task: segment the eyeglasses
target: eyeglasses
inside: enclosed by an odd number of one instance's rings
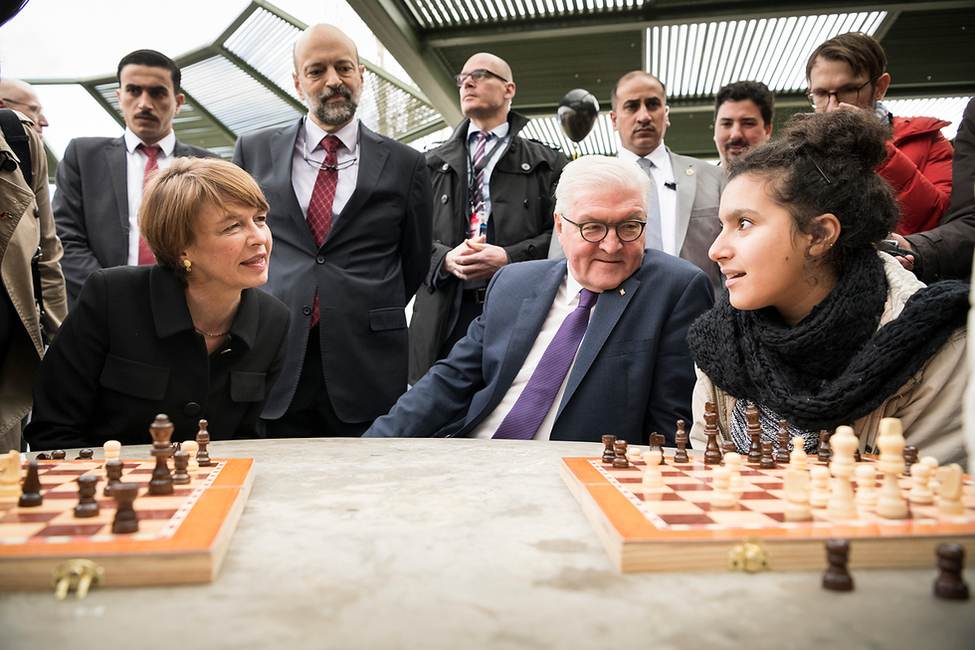
[[[4,102],[18,105],[23,106],[27,108],[31,111],[39,115],[43,112],[43,108],[39,105],[34,105],[7,98],[1,98]]]
[[[501,76],[486,69],[478,69],[467,73],[462,73],[455,76],[455,80],[458,87],[462,87],[469,77],[471,79],[476,83],[481,81],[490,76],[498,79],[507,84],[508,80]]]
[[[563,215],[559,215],[563,220],[579,228],[580,234],[585,241],[592,243],[600,243],[607,235],[610,227],[615,228],[617,238],[622,242],[627,243],[637,240],[643,233],[646,226],[646,221],[632,220],[611,224],[600,222],[577,223],[570,220]]]
[[[859,97],[859,93],[862,89],[878,80],[880,75],[878,75],[856,88],[846,88],[833,92],[819,90],[807,92],[806,96],[812,107],[815,108],[819,107],[824,108],[829,105],[829,100],[831,96],[835,97],[838,103],[857,104]]]

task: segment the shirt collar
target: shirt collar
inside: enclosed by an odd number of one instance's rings
[[[510,131],[510,123],[506,121],[501,124],[490,131],[493,135],[499,139],[504,139]],[[467,138],[469,143],[472,134],[478,133],[482,130],[475,126],[473,122],[469,122]]]
[[[163,155],[169,157],[173,155],[176,139],[174,131],[171,129],[167,135],[155,144],[161,149]],[[139,144],[146,144],[131,130],[127,126],[123,135],[127,153],[134,153]]]
[[[329,135],[335,135],[340,141],[348,152],[354,152],[358,143],[359,133],[359,118],[354,116],[351,121],[334,133],[329,133],[323,129],[306,115],[304,122],[304,129],[305,141],[307,148],[307,153],[310,154],[317,149],[321,149],[321,140]]]
[[[573,277],[571,270],[567,268],[566,281],[566,304],[569,305],[574,302],[578,304],[580,293],[583,288],[581,284]]]

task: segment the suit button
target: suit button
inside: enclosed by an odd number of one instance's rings
[[[194,402],[190,402],[185,405],[183,410],[184,414],[188,417],[195,417],[199,415],[202,411],[201,407],[198,403]]]
[[[302,308],[302,310],[303,314],[308,315],[312,314],[312,308],[307,306],[306,306]]]
[[[529,206],[529,201],[526,197],[523,202],[524,203],[524,207],[528,208]]]
[[[35,206],[33,210],[34,217],[39,219],[40,218],[40,214],[39,207]]]
[[[448,202],[448,198],[447,194],[443,194],[441,198],[441,202],[442,204],[446,204]]]
[[[316,258],[316,262],[319,264],[324,264],[325,262],[325,257],[322,255],[318,255]]]
[[[531,166],[529,163],[522,163],[521,167],[523,171],[526,171],[530,170]]]
[[[442,166],[441,170],[444,172],[448,171],[449,169],[449,165],[448,163],[444,163]]]

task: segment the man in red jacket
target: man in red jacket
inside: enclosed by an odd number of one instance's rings
[[[935,228],[948,208],[952,182],[952,147],[939,130],[951,123],[930,117],[899,118],[892,116],[880,102],[890,84],[890,76],[886,71],[886,55],[879,43],[871,37],[861,33],[846,33],[824,42],[811,54],[806,67],[806,76],[810,90],[807,96],[816,112],[856,109],[873,110],[881,120],[893,127],[893,139],[887,143],[889,158],[877,171],[889,182],[897,195],[901,216],[894,233],[905,236]]]

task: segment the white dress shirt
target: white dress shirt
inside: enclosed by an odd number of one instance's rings
[[[582,287],[569,272],[561,284],[541,329],[524,363],[501,401],[491,414],[477,427],[471,432],[471,437],[491,439],[504,418],[514,406],[547,348],[554,338],[565,318],[578,307]],[[540,425],[533,440],[548,440],[575,361],[574,357],[550,409]],[[590,319],[595,308],[595,304],[589,312]],[[584,336],[579,347],[580,350],[585,340]]]
[[[653,163],[654,167],[651,174],[658,197],[661,217],[661,234],[664,252],[675,256],[679,254],[676,243],[676,203],[677,199],[676,182],[670,155],[662,141],[650,154],[643,157]],[[621,146],[618,151],[618,158],[636,162],[640,157],[635,153]],[[664,184],[671,184],[670,189]]]
[[[133,131],[126,127],[123,137],[126,149],[126,180],[129,230],[128,234],[127,265],[137,266],[139,262],[139,245],[140,233],[138,225],[138,212],[141,205],[145,174],[145,170],[148,163],[148,157],[146,153],[137,149],[138,145],[145,144]],[[176,138],[172,129],[166,136],[155,144],[162,150],[157,156],[157,165],[160,170],[168,168],[173,163]]]
[[[329,134],[306,115],[303,126],[299,130],[292,161],[292,178],[293,188],[303,214],[307,217],[307,211],[321,165],[327,155],[320,142]],[[359,119],[354,117],[350,122],[333,134],[341,141],[342,145],[336,150],[337,162],[339,168],[335,195],[332,208],[332,226],[355,190],[359,165]]]

